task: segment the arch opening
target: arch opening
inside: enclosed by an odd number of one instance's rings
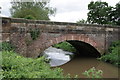
[[[79,57],[77,58],[84,57],[94,57],[95,58],[100,57],[100,54],[94,47],[87,43],[81,41],[75,40],[68,40],[63,42],[57,43],[58,44],[56,45],[61,45],[65,47],[73,47],[68,49],[74,49],[70,51],[74,51],[72,52],[62,49],[61,48],[60,46],[58,47],[52,46],[46,49],[42,54],[43,55],[48,59],[51,60],[47,63],[50,63],[51,67],[60,66],[64,64],[65,64],[70,61],[74,58]],[[65,44],[60,44],[63,43]],[[71,45],[68,45],[69,44]],[[69,46],[66,46],[67,45]]]

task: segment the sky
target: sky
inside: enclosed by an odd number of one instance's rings
[[[55,16],[50,16],[50,20],[52,21],[67,22],[74,22],[78,21],[82,19],[85,19],[86,21],[87,17],[87,13],[89,12],[87,8],[88,8],[88,4],[92,1],[99,1],[97,0],[50,0],[50,2],[49,6],[57,9]],[[0,11],[1,11],[1,15],[6,16],[10,16],[10,10],[9,10],[11,6],[10,1],[11,0],[0,0],[0,5],[2,8]],[[112,6],[114,7],[116,3],[118,3],[120,0],[102,0],[100,1],[104,1],[108,3],[110,5],[108,6]]]

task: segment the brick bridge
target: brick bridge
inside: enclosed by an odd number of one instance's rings
[[[52,45],[65,41],[67,41],[71,44],[79,51],[86,51],[86,50],[95,52],[95,51],[100,53],[102,54],[106,52],[112,41],[119,40],[118,37],[120,30],[120,26],[101,25],[85,24],[81,24],[62,22],[45,21],[31,20],[22,19],[14,18],[5,18],[3,17],[1,18],[2,22],[2,29],[0,29],[2,33],[2,41],[9,41],[16,47],[16,51],[22,55],[26,56],[27,57],[34,57],[34,58],[41,55],[39,54]],[[30,29],[38,29],[40,30],[40,34],[36,40],[32,40],[30,33]],[[92,54],[94,53],[89,53]]]

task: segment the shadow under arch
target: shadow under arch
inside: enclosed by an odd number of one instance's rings
[[[67,40],[67,42],[71,44],[76,50],[77,52],[76,53],[77,57],[81,56],[86,57],[100,57],[101,55],[93,46],[85,42],[76,40]]]

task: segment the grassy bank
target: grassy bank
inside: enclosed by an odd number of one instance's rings
[[[102,57],[98,59],[112,64],[118,67],[120,67],[120,40],[118,41],[116,41],[112,43],[109,49],[107,54],[102,56]]]

